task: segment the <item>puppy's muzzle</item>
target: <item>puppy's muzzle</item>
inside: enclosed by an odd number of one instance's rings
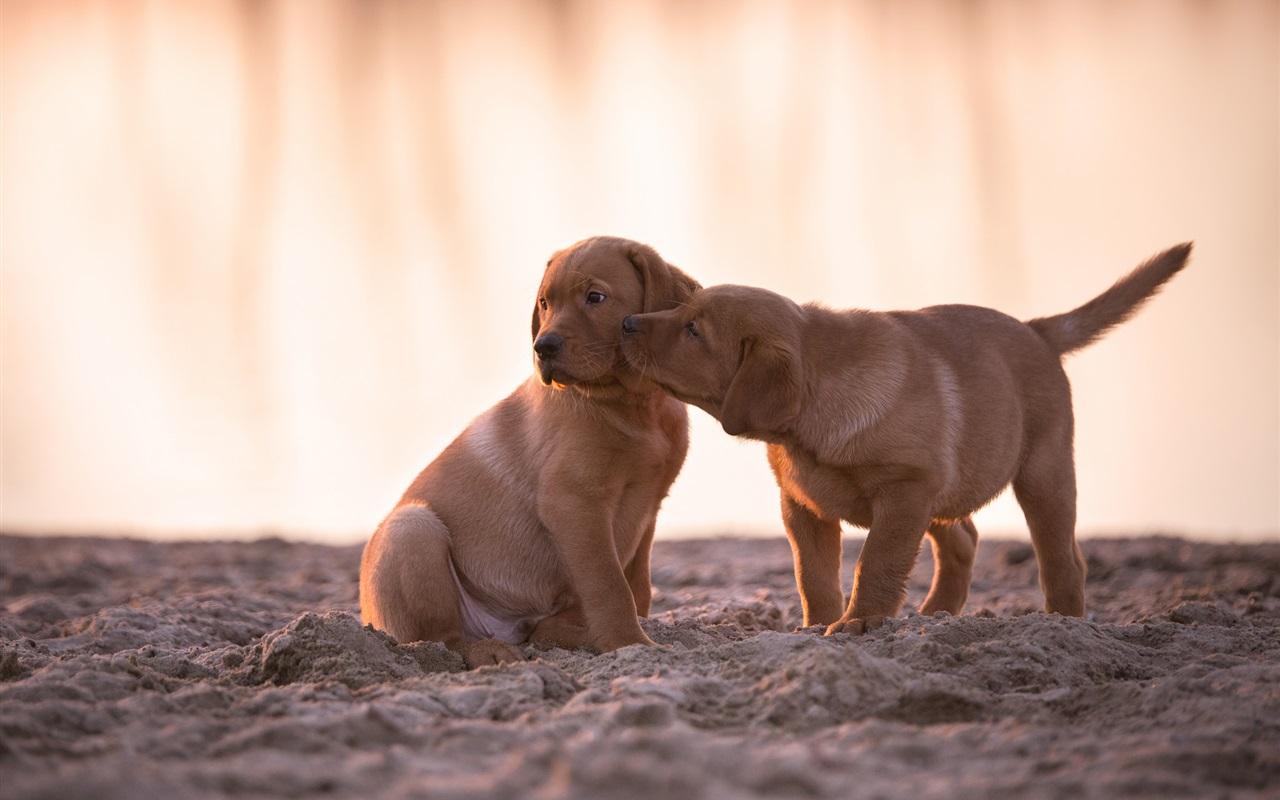
[[[622,321],[622,331],[626,334],[633,334],[639,332],[639,327],[635,318],[633,315],[627,315]]]
[[[539,359],[544,360],[552,359],[558,356],[562,351],[564,347],[564,339],[561,335],[553,333],[549,333],[539,337],[533,344],[533,348]]]
[[[537,367],[543,385],[551,385],[556,376],[555,360],[564,352],[565,342],[563,335],[555,333],[548,333],[540,336],[534,341],[533,348],[537,356]]]

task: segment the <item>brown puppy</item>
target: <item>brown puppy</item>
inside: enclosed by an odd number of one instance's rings
[[[619,352],[620,322],[628,314],[667,308],[688,299],[698,285],[647,246],[621,239],[591,238],[555,254],[549,261],[533,311],[532,326],[538,374],[479,417],[419,475],[364,548],[360,574],[361,618],[402,642],[438,639],[474,666],[521,658],[514,646],[529,638],[538,643],[609,650],[632,644],[651,644],[636,619],[648,613],[650,594],[649,555],[658,508],[683,463],[687,448],[686,408],[630,370]]]
[[[866,631],[899,611],[905,598],[905,585],[926,529],[932,539],[936,558],[934,584],[922,610],[959,612],[967,593],[978,534],[967,517],[1011,483],[1028,520],[1048,610],[1078,616],[1084,612],[1085,562],[1075,540],[1076,489],[1072,447],[1073,421],[1069,384],[1061,365],[1061,355],[1082,348],[1128,317],[1185,264],[1192,246],[1186,243],[1153,257],[1092,301],[1068,313],[1023,323],[991,309],[960,305],[938,306],[912,312],[833,311],[814,304],[802,306],[767,290],[736,286],[709,287],[678,308],[624,319],[624,353],[636,367],[675,396],[716,416],[727,433],[768,441],[768,457],[781,490],[783,519],[792,545],[805,625],[830,623],[826,633]],[[839,577],[840,519],[870,529],[855,570],[853,593],[844,611]]]

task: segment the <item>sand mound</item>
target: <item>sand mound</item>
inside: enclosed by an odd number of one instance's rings
[[[354,611],[357,549],[265,542],[166,545],[107,539],[33,540],[8,537],[0,540],[0,797],[108,798],[246,796],[635,798],[848,797],[1273,796],[1280,790],[1280,545],[1226,546],[1157,539],[1089,542],[1091,618],[1080,620],[1040,614],[1033,553],[1022,543],[984,542],[968,614],[962,617],[905,615],[866,637],[822,637],[813,629],[793,633],[800,614],[783,541],[709,540],[659,544],[655,554],[655,609],[643,626],[661,649],[633,647],[604,655],[526,648],[527,662],[471,671],[438,643],[399,644],[360,625]],[[927,588],[927,562],[913,576],[913,601]]]
[[[437,643],[415,643],[401,648],[387,635],[362,626],[353,614],[341,612],[309,613],[301,615],[280,629],[270,632],[250,647],[230,647],[218,651],[205,661],[214,669],[223,668],[222,674],[235,682],[247,685],[309,683],[335,681],[353,689],[389,681],[401,680],[437,671],[460,671],[466,668],[462,659]]]

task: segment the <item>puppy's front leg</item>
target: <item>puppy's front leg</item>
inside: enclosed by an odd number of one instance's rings
[[[580,601],[591,646],[602,652],[634,644],[654,645],[640,627],[631,589],[618,558],[614,542],[610,509],[614,506],[604,497],[580,490],[590,483],[581,482],[573,484],[579,491],[567,492],[562,490],[540,491],[538,503],[539,515],[549,531],[569,578],[573,590]]]
[[[853,590],[848,607],[841,618],[827,628],[827,635],[840,632],[861,633],[880,627],[885,618],[897,614],[906,598],[906,584],[916,559],[922,538],[929,521],[928,502],[932,494],[926,487],[912,483],[887,486],[872,508],[872,523],[855,568]]]
[[[803,626],[831,624],[839,617],[844,600],[840,580],[840,569],[842,542],[839,522],[818,517],[783,491],[781,499],[782,516],[793,553],[794,573],[802,604]]]

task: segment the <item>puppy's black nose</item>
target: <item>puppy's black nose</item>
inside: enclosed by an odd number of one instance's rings
[[[622,321],[622,329],[624,333],[631,334],[635,333],[638,329],[634,317],[628,314]]]
[[[563,348],[564,340],[561,335],[553,333],[548,333],[538,338],[534,343],[533,347],[537,356],[541,359],[549,359],[558,355]]]

